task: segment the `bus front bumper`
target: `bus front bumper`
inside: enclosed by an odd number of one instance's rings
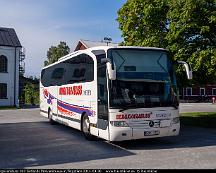
[[[123,127],[115,127],[111,126],[112,129],[109,129],[113,132],[111,133],[110,134],[110,141],[117,141],[132,140],[148,138],[153,138],[169,136],[176,136],[179,134],[180,128],[180,123],[176,123],[178,124],[172,124],[171,126],[163,128],[153,128],[147,129],[141,128]]]

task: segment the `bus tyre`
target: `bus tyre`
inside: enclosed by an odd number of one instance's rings
[[[82,131],[84,135],[84,137],[88,140],[93,140],[94,138],[90,133],[90,122],[88,117],[85,113],[82,118]]]
[[[48,114],[48,118],[51,125],[55,125],[56,124],[54,120],[52,118],[52,112],[49,108]]]

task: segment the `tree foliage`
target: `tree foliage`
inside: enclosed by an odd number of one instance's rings
[[[56,46],[51,46],[47,52],[47,60],[44,61],[44,66],[46,66],[57,61],[58,61],[58,59],[68,54],[69,54],[70,50],[69,46],[65,43],[67,42],[62,42],[62,41]]]
[[[24,88],[24,104],[30,104],[35,105],[39,104],[39,87],[32,83],[27,83]]]
[[[162,47],[169,50],[173,60],[183,60],[188,62],[192,66],[194,77],[193,83],[203,84],[216,82],[216,0],[144,0],[128,0],[118,12],[118,17],[119,27],[122,32],[122,35],[124,39],[122,45],[147,46]],[[177,71],[179,79],[184,84],[185,75],[182,70],[182,68],[178,68]]]

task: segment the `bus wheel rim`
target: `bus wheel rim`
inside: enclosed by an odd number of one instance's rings
[[[89,120],[88,119],[84,119],[83,124],[83,132],[85,133],[89,133]]]

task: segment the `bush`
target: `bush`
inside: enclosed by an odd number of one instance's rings
[[[24,104],[38,105],[39,103],[39,88],[35,86],[35,85],[31,83],[27,83],[25,86],[23,92],[24,90]]]

